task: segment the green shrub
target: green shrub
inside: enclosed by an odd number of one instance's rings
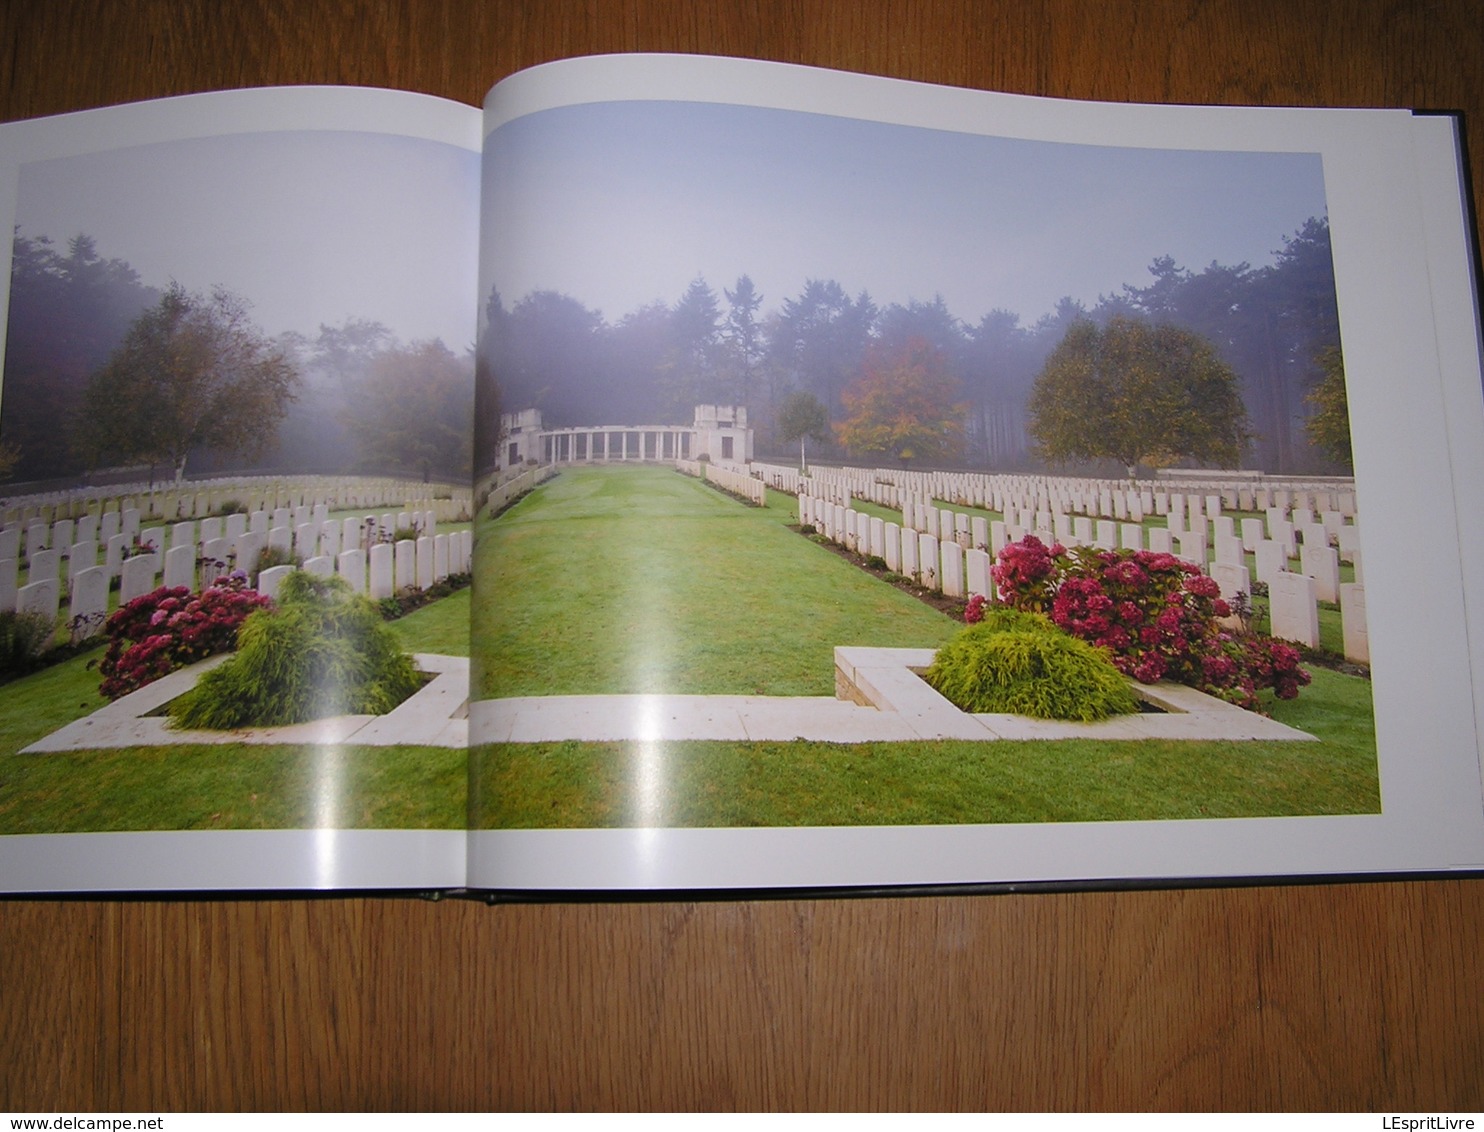
[[[370,600],[353,593],[342,579],[298,571],[285,578],[279,591],[277,608],[252,614],[239,628],[237,655],[220,667],[203,675],[194,689],[171,704],[170,715],[181,728],[217,729],[281,725],[345,714],[383,714],[415,692],[421,679]]]
[[[988,612],[980,623],[968,626],[939,650],[925,677],[934,688],[962,710],[973,713],[1010,713],[1040,718],[1089,722],[1137,711],[1137,701],[1128,684],[1103,651],[1056,628],[1045,616],[1002,608]]]
[[[6,610],[0,612],[0,680],[8,680],[24,674],[37,667],[40,656],[45,650],[55,631],[55,621],[40,613]]]

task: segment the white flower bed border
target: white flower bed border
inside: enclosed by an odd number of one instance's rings
[[[345,715],[288,726],[219,731],[175,730],[167,717],[150,714],[195,686],[201,675],[235,655],[228,652],[176,671],[23,748],[21,754],[90,749],[189,744],[334,744],[378,746],[413,745],[466,748],[468,735],[465,713],[469,683],[469,658],[429,654],[414,654],[416,668],[435,677],[391,712],[384,715]]]

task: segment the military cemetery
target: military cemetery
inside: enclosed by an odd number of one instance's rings
[[[694,134],[696,264],[719,231],[745,232],[769,294],[747,274],[721,290],[662,266],[636,292],[614,256],[575,248],[539,278],[504,274],[544,260],[503,246],[627,224],[607,196],[584,196],[584,223],[482,235],[478,309],[457,272],[439,272],[428,296],[374,262],[368,221],[337,212],[313,218],[350,250],[341,283],[379,280],[362,317],[348,316],[267,256],[270,227],[205,256],[201,235],[158,223],[156,193],[109,201],[118,219],[91,235],[60,231],[39,192],[18,206],[0,468],[15,487],[0,506],[0,611],[17,659],[0,711],[0,832],[161,828],[736,826],[1138,820],[1376,812],[1380,798],[1369,694],[1362,514],[1352,482],[1323,176],[1312,154],[1169,154],[1112,167],[1101,147],[1066,146],[1066,165],[1142,204],[1120,229],[1117,262],[1094,281],[1083,249],[1051,222],[1032,262],[986,264],[973,235],[923,226],[921,255],[883,259],[862,239],[860,289],[813,274],[835,254],[814,239],[836,219],[802,223],[736,186],[763,181],[706,128]],[[918,135],[875,123],[847,139],[825,120],[769,112],[769,127],[797,133],[796,156],[849,169]],[[1215,202],[1277,186],[1224,248],[1247,255],[1230,268],[1213,259]],[[953,135],[954,167],[1048,172],[991,137]],[[150,254],[188,279],[275,279],[253,296],[138,273],[144,231],[171,244]],[[149,153],[88,159],[139,163],[139,185],[169,168],[199,173],[205,152],[188,140]],[[960,655],[1016,707],[971,709],[939,655]],[[623,153],[635,185],[673,162],[665,129]],[[924,192],[901,183],[862,207],[886,235]],[[336,814],[311,813],[307,784],[330,761],[349,786]],[[1257,343],[1245,310],[1274,311],[1269,337]],[[313,691],[319,663],[355,692]],[[972,228],[990,216],[977,196],[962,202]],[[1193,243],[1167,250],[1177,213]],[[956,317],[939,289],[979,311]],[[1009,248],[1020,225],[986,239]]]

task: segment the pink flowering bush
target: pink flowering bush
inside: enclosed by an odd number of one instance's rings
[[[103,679],[99,693],[112,701],[184,666],[234,647],[238,628],[252,611],[273,605],[270,599],[247,588],[246,575],[236,573],[217,579],[210,587],[194,595],[187,587],[160,588],[127,602],[109,617],[103,629],[109,643],[99,666]]]
[[[992,572],[1003,603],[1018,609],[1047,612],[1056,625],[1072,635],[1106,649],[1121,672],[1145,684],[1168,678],[1254,711],[1258,706],[1257,692],[1268,687],[1282,699],[1294,698],[1310,680],[1294,647],[1270,638],[1228,631],[1219,623],[1233,612],[1220,596],[1218,584],[1193,564],[1160,552],[1049,547],[1032,536],[1004,548]]]
[[[979,623],[983,620],[988,599],[983,595],[977,593],[970,596],[966,604],[964,612],[964,622],[971,625]]]
[[[1011,604],[1024,611],[1048,612],[1056,588],[1058,571],[1058,558],[1067,553],[1060,544],[1054,544],[1049,548],[1032,534],[1017,543],[1008,544],[1001,550],[996,563],[991,569],[991,576],[1000,593],[1013,592],[1016,598]]]

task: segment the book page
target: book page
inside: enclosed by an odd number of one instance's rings
[[[471,886],[515,890],[753,889],[1121,882],[1477,870],[1484,845],[1470,625],[1479,595],[1465,563],[1479,479],[1460,450],[1484,420],[1456,161],[1433,123],[1402,112],[1093,105],[1011,97],[739,60],[611,56],[553,64],[511,77],[486,99],[479,348],[492,379],[480,395],[471,697]]]
[[[289,88],[199,95],[0,126],[0,213],[7,218],[4,379],[0,405],[0,636],[5,637],[0,714],[0,886],[5,891],[235,890],[459,887],[463,882],[466,762],[461,705],[467,692],[469,473],[479,136],[478,111],[421,95],[345,88]]]

